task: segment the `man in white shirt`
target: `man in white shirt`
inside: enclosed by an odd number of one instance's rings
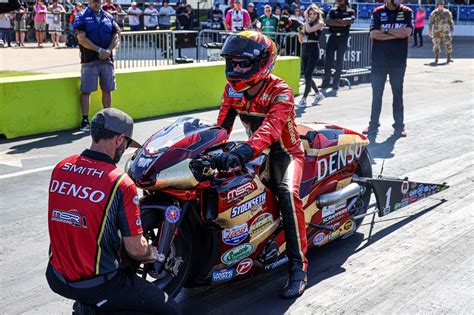
[[[159,29],[162,30],[169,30],[171,26],[171,16],[176,14],[175,10],[170,6],[167,4],[169,4],[169,0],[163,0],[163,6],[160,8],[159,13],[160,17],[159,20]]]
[[[131,31],[140,31],[140,21],[139,16],[143,14],[141,9],[137,8],[137,4],[136,2],[132,2],[130,7],[127,12],[127,14]]]
[[[156,30],[158,25],[158,10],[155,8],[153,3],[150,3],[148,7],[148,8],[145,9],[144,14],[144,23],[146,30]]]

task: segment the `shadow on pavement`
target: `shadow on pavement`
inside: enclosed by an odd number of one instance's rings
[[[71,143],[82,138],[90,135],[90,132],[68,131],[62,131],[54,133],[44,134],[39,136],[29,137],[24,137],[16,138],[9,140],[4,140],[0,141],[0,143],[16,142],[24,140],[29,141],[28,143],[12,146],[7,154],[16,154],[25,153],[33,149],[36,149],[59,146],[63,144]],[[39,137],[41,137],[40,139],[36,140],[34,139]]]
[[[382,142],[378,143],[376,141],[376,135],[369,135],[368,138],[370,142],[368,146],[369,152],[372,159],[375,158],[387,159],[392,158],[395,156],[393,152],[396,143],[401,137],[397,135],[393,134],[391,136]]]
[[[271,271],[240,282],[236,282],[218,286],[188,289],[183,289],[176,300],[181,306],[185,314],[284,314],[295,301],[282,299],[278,295],[279,290],[285,283],[287,278],[286,267],[277,270]],[[343,266],[349,257],[373,244],[381,239],[434,209],[447,201],[443,199],[436,204],[415,214],[404,217],[393,218],[395,219],[405,218],[375,233],[367,243],[360,247],[361,243],[366,241],[362,233],[357,233],[345,240],[338,240],[320,248],[314,248],[308,251],[307,256],[309,263],[307,288],[311,288],[320,282],[347,271]],[[324,292],[318,292],[315,294],[324,294]],[[316,296],[312,301],[318,301]],[[304,299],[304,295],[299,299]]]

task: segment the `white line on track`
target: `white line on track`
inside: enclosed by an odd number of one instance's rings
[[[52,166],[47,166],[28,170],[11,173],[0,175],[0,180],[5,179],[21,176],[39,172],[46,171],[54,169],[55,165],[50,165]],[[235,133],[245,132],[245,129],[237,129],[232,132]],[[129,151],[131,152],[125,152],[124,155],[127,155],[133,153],[133,151]]]

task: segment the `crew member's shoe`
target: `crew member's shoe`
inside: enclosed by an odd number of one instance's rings
[[[305,108],[306,106],[306,98],[303,97],[296,106],[298,108]]]
[[[325,97],[323,94],[324,93],[318,92],[315,96],[312,103],[312,106],[315,106],[319,104]]]
[[[377,129],[373,129],[369,127],[365,128],[362,132],[362,134],[369,135],[375,135],[379,132],[378,131]]]
[[[80,127],[80,131],[87,132],[91,131],[90,130],[90,124],[88,119],[83,119],[81,122]]]
[[[292,299],[296,298],[300,296],[304,293],[307,283],[307,276],[306,272],[298,271],[300,272],[291,272],[287,284],[281,289],[280,296],[283,298]]]
[[[452,54],[447,54],[447,63],[448,65],[451,61],[452,63],[451,55]]]
[[[435,63],[438,63],[439,59],[439,54],[436,54],[435,57]]]
[[[407,137],[407,133],[404,129],[402,130],[396,130],[395,129],[394,134],[400,137]]]

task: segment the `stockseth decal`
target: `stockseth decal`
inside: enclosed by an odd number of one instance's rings
[[[275,262],[265,266],[265,270],[269,270],[277,268],[288,262],[288,258],[289,257],[285,256],[279,260]]]
[[[179,208],[176,206],[170,206],[166,208],[165,214],[166,220],[170,223],[174,224],[174,223],[178,222],[178,221],[180,217],[180,208]]]
[[[235,226],[231,228],[223,230],[222,233],[222,240],[225,244],[232,245],[237,245],[241,243],[248,235],[248,227],[247,223],[243,223],[245,224]]]
[[[212,281],[215,282],[231,280],[233,278],[234,274],[234,269],[232,268],[228,268],[230,269],[224,269],[217,271],[213,271],[212,274]]]
[[[249,243],[248,243],[241,245],[232,249],[228,251],[222,255],[221,260],[224,264],[229,265],[235,264],[236,263],[247,257],[251,254],[253,250],[253,246]]]
[[[327,156],[322,158],[317,161],[318,169],[318,175],[317,180],[318,182],[322,180],[328,176],[335,173],[353,161],[361,156],[363,147],[363,143],[353,143],[348,145],[344,148],[332,153]]]
[[[325,233],[321,232],[319,233],[314,237],[313,242],[314,245],[318,246],[323,242],[325,237]]]
[[[250,271],[253,265],[253,260],[249,258],[246,258],[239,263],[236,268],[236,272],[240,275],[245,274],[249,271]]]
[[[258,207],[266,202],[266,194],[265,192],[261,194],[242,204],[233,207],[231,213],[230,218],[233,218],[246,212],[250,210],[252,211],[256,211]]]
[[[243,197],[248,195],[256,189],[256,188],[255,184],[251,181],[251,182],[246,183],[235,188],[229,191],[227,195],[227,203],[230,203],[236,200],[243,198]]]
[[[253,236],[261,233],[270,227],[273,222],[273,218],[271,214],[269,213],[264,213],[257,217],[253,222],[250,228],[250,235]]]

